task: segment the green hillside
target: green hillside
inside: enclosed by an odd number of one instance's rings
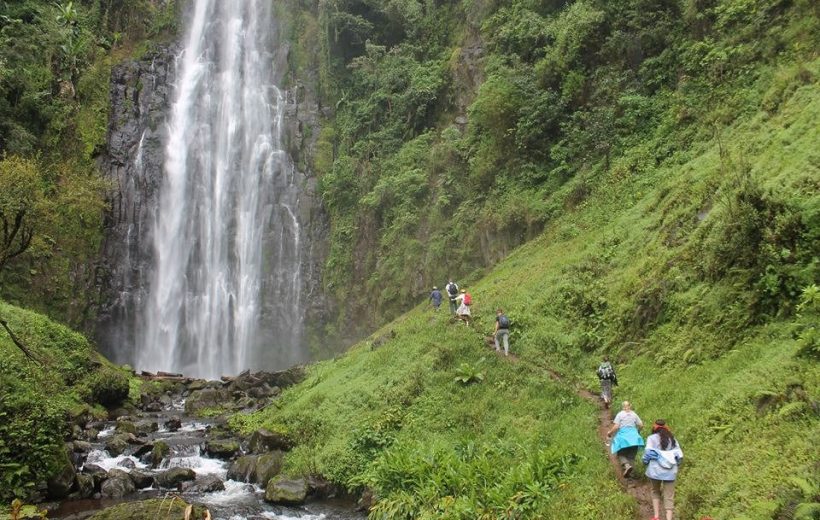
[[[604,351],[615,359],[621,381],[615,400],[630,399],[645,421],[666,417],[680,440],[687,458],[678,482],[678,518],[798,518],[818,496],[818,347],[818,231],[820,227],[819,169],[820,61],[770,70],[773,81],[761,79],[760,107],[660,164],[648,158],[653,146],[638,144],[613,160],[610,168],[563,186],[564,209],[540,236],[470,283],[476,319],[474,330],[421,306],[388,325],[338,359],[314,365],[306,382],[286,392],[280,403],[254,416],[235,418],[235,425],[248,430],[263,425],[291,432],[300,444],[287,460],[292,473],[320,473],[353,489],[372,488],[380,499],[370,518],[633,518],[635,502],[618,488],[596,434],[597,412],[592,404],[576,396],[577,387],[596,388],[594,369]],[[518,360],[499,358],[484,343],[498,305],[506,309],[513,322],[512,349]],[[485,378],[468,385],[454,380],[480,372]],[[563,383],[550,380],[548,369],[565,375]]]
[[[66,457],[63,439],[68,437],[74,423],[84,424],[92,418],[106,417],[108,412],[100,405],[113,406],[126,398],[129,391],[129,376],[111,365],[95,352],[85,337],[36,313],[18,308],[0,301],[0,321],[5,322],[22,349],[4,328],[0,328],[0,461],[0,500],[4,504],[14,498],[43,498],[44,487],[47,480],[61,472],[70,463]]]

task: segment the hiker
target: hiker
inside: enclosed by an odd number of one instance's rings
[[[613,367],[610,362],[608,356],[605,356],[602,363],[599,366],[597,370],[597,375],[600,381],[601,389],[601,396],[604,402],[605,407],[609,409],[612,399],[612,393],[613,387],[618,385],[617,377]]]
[[[642,458],[643,463],[647,465],[646,474],[651,483],[651,491],[654,514],[653,520],[660,520],[660,505],[662,499],[666,515],[665,520],[673,520],[674,507],[675,482],[679,465],[683,458],[683,453],[677,441],[663,419],[657,419],[652,426],[652,433],[646,440],[646,450]]]
[[[623,477],[626,478],[630,477],[635,463],[635,459],[639,448],[645,445],[639,431],[643,426],[641,419],[632,409],[631,403],[625,400],[622,404],[622,410],[617,414],[613,420],[613,424],[607,434],[608,438],[613,436],[611,444],[611,453],[616,454],[623,469]]]
[[[435,285],[430,295],[430,301],[431,301],[435,311],[438,312],[442,301],[442,294]]]
[[[459,288],[457,284],[450,279],[445,287],[445,289],[449,298],[451,314],[456,314],[457,308],[458,307],[457,300],[459,293]]]
[[[497,314],[495,322],[494,339],[496,352],[500,352],[499,337],[502,340],[504,348],[504,355],[509,356],[509,335],[510,321],[508,317],[504,314],[502,309],[498,307],[496,314]]]
[[[470,294],[465,289],[461,289],[459,294],[456,299],[459,305],[456,311],[457,318],[461,320],[468,326],[470,325],[471,314],[470,307],[472,303],[472,299]]]

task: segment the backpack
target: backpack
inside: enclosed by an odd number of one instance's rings
[[[472,301],[471,296],[469,293],[465,293],[463,300],[464,305],[470,306]]]
[[[449,284],[445,287],[448,293],[451,297],[455,297],[458,293],[458,286],[454,283],[447,283]]]
[[[499,328],[504,329],[509,329],[510,325],[510,321],[508,317],[503,314],[498,317],[499,327]]]
[[[613,380],[615,376],[614,370],[610,363],[604,363],[599,366],[597,372],[597,376],[598,374],[599,379],[609,380]]]

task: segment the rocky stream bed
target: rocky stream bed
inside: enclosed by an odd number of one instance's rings
[[[279,373],[247,373],[217,381],[194,380],[174,375],[148,376],[138,403],[109,411],[108,421],[95,421],[83,416],[77,419],[71,439],[66,445],[67,460],[63,471],[48,483],[48,495],[60,500],[49,505],[48,517],[68,520],[136,518],[183,518],[186,504],[195,504],[192,518],[210,518],[223,520],[302,519],[352,520],[366,517],[356,510],[356,502],[320,478],[290,479],[280,474],[284,458],[293,442],[281,434],[260,429],[247,437],[239,437],[225,426],[225,414],[253,411],[275,399],[282,389],[299,381],[303,376],[300,367]],[[170,511],[157,516],[158,511]]]

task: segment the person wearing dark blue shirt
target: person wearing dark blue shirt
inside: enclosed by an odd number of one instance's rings
[[[435,311],[439,311],[440,306],[443,298],[442,294],[436,286],[434,286],[432,291],[430,295],[430,300],[435,310]]]

